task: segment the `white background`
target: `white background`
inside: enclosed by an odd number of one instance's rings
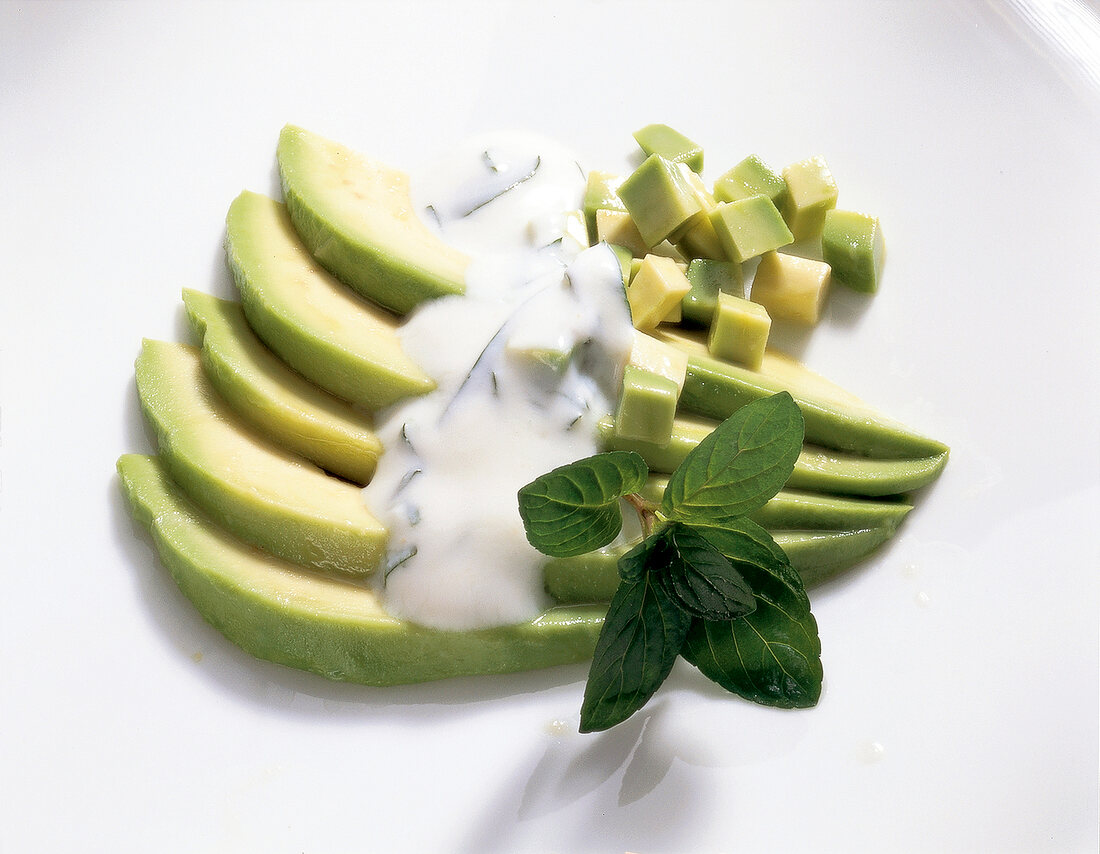
[[[4,587],[0,602],[0,849],[7,851],[387,852],[1096,851],[1100,463],[1097,241],[1100,203],[1100,43],[1096,13],[1077,3],[649,3],[607,2],[516,3],[188,4],[4,2],[0,7],[0,541]],[[823,639],[826,686],[819,708],[794,714],[758,709],[709,689],[690,668],[678,669],[647,711],[603,736],[575,734],[585,667],[389,690],[339,685],[248,658],[205,624],[173,585],[124,508],[113,466],[119,453],[152,449],[138,413],[132,366],[143,336],[189,340],[179,299],[182,287],[232,294],[220,249],[226,208],[241,188],[278,193],[273,151],[280,126],[292,121],[411,170],[469,134],[510,127],[546,133],[575,148],[588,168],[624,169],[636,127],[665,121],[705,144],[709,178],[754,151],[775,165],[824,153],[841,185],[841,205],[879,214],[890,251],[882,291],[871,300],[838,292],[814,336],[787,342],[815,369],[954,448],[946,474],[925,493],[894,544],[863,568],[812,596]]]

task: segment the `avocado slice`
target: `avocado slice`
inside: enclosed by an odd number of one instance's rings
[[[877,496],[897,495],[923,487],[936,479],[946,464],[948,451],[914,459],[876,459],[851,455],[812,446],[805,446],[785,487],[848,495]],[[617,435],[613,418],[606,416],[597,423],[604,450],[634,451],[640,454],[653,472],[672,473],[687,455],[717,426],[716,422],[693,418],[676,418],[668,444],[660,445],[633,439],[627,440]]]
[[[373,408],[385,407],[399,399],[432,391],[436,384],[403,351],[396,331],[399,321],[394,315],[368,304],[319,267],[298,238],[284,206],[268,197],[245,191],[236,198],[228,211],[226,246],[229,263],[241,295],[243,309],[252,329],[284,362],[327,391],[349,401]]]
[[[770,532],[798,530],[851,530],[887,526],[897,527],[914,506],[907,501],[892,499],[882,500],[822,494],[793,489],[782,489],[760,509],[748,516]],[[668,475],[651,474],[641,492],[643,498],[660,503],[668,481]]]
[[[655,336],[682,349],[690,356],[679,407],[686,412],[722,421],[746,403],[786,390],[790,392],[802,411],[805,421],[806,441],[841,451],[884,458],[915,458],[945,454],[949,449],[942,443],[922,435],[887,417],[847,391],[806,368],[794,359],[772,350],[766,352],[759,370],[750,370],[710,356],[705,345],[692,335],[660,329]]]
[[[893,536],[897,526],[882,525],[863,529],[839,530],[781,531],[772,534],[774,540],[784,551],[807,587],[821,583],[865,560]],[[572,558],[560,558],[549,561],[544,570],[544,579],[547,591],[558,603],[567,604],[608,602],[619,585],[618,560],[628,547],[615,547]]]
[[[384,551],[387,531],[368,511],[359,488],[328,475],[310,463],[270,443],[244,425],[218,395],[204,375],[197,350],[189,345],[146,340],[136,363],[137,387],[143,411],[157,433],[160,455],[172,476],[198,505],[236,535],[282,558],[323,571],[363,577],[374,570]]]
[[[412,211],[407,175],[301,128],[287,124],[281,132],[277,149],[278,165],[290,218],[303,242],[321,265],[356,292],[398,313],[406,313],[422,301],[445,295],[463,293],[468,256],[448,246],[425,226]]]
[[[208,380],[239,417],[281,446],[354,483],[365,485],[372,476],[383,446],[373,431],[370,417],[304,379],[269,351],[251,330],[239,303],[185,288],[183,298],[191,326],[202,341],[201,360]]]
[[[528,623],[467,632],[434,630],[399,620],[386,613],[374,593],[358,585],[314,574],[255,549],[220,529],[184,496],[159,459],[140,455],[125,455],[118,460],[119,477],[135,518],[151,532],[157,552],[181,589],[208,622],[251,655],[330,678],[372,685],[408,684],[464,675],[515,672],[580,661],[590,657],[602,624],[605,605],[552,608]]]

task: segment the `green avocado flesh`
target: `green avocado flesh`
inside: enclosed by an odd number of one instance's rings
[[[160,558],[205,619],[248,653],[335,679],[374,685],[398,685],[458,676],[531,670],[591,658],[609,600],[618,585],[619,548],[546,563],[545,588],[560,604],[527,623],[470,631],[443,631],[390,616],[366,578],[381,562],[388,533],[367,509],[359,486],[370,481],[382,450],[370,412],[434,390],[435,382],[402,350],[399,317],[428,299],[463,293],[468,257],[446,246],[413,212],[407,176],[299,128],[285,127],[276,152],[287,204],[247,191],[234,200],[227,215],[226,252],[242,300],[238,303],[186,289],[183,302],[202,348],[147,340],[135,366],[142,409],[157,434],[159,456],[124,455],[117,464],[135,518],[150,530]],[[740,264],[697,258],[694,291],[678,309],[704,331],[674,331],[665,323],[652,333],[678,370],[657,386],[634,384],[618,417],[599,422],[604,449],[638,451],[652,471],[643,496],[659,503],[669,473],[725,418],[751,401],[789,390],[804,413],[806,444],[784,489],[751,516],[771,533],[807,585],[817,584],[869,557],[891,537],[913,506],[899,496],[934,481],[947,462],[947,446],[915,433],[781,354],[767,351],[757,371],[709,355],[705,340],[720,293],[745,294]],[[597,209],[631,209],[647,231],[686,241],[707,218],[699,211],[709,197],[696,174],[656,158],[625,181],[605,174],[590,180],[585,206],[590,231]],[[649,210],[657,197],[671,196],[674,217]],[[534,349],[527,354],[539,365],[559,358]]]
[[[878,496],[896,495],[920,488],[935,480],[946,464],[948,452],[915,459],[872,459],[809,446],[801,453],[786,487],[849,495]],[[676,418],[669,442],[661,445],[632,439],[624,439],[617,435],[613,419],[605,417],[597,424],[605,450],[633,451],[640,454],[653,472],[672,473],[693,449],[717,426],[715,422],[694,418]]]
[[[280,134],[277,155],[282,184],[290,217],[301,239],[321,265],[360,294],[396,312],[405,313],[426,299],[464,292],[464,277],[469,258],[440,241],[417,217],[410,202],[408,177],[404,173],[363,157],[338,144],[289,124]]]
[[[591,656],[606,608],[598,605],[552,608],[528,623],[467,632],[443,631],[418,626],[387,615],[373,593],[355,584],[320,576],[246,545],[211,522],[181,492],[157,458],[127,454],[118,460],[118,471],[135,518],[151,532],[157,552],[179,586],[208,622],[251,655],[334,679],[373,685],[397,685],[467,675],[515,672],[581,661]]]
[[[375,569],[385,546],[386,530],[368,511],[357,487],[330,476],[312,464],[278,447],[244,425],[206,380],[197,350],[187,345],[146,340],[136,364],[137,385],[143,411],[156,432],[162,459],[174,478],[199,506],[243,539],[288,560],[324,571],[361,576]]]
[[[282,361],[325,390],[348,401],[372,408],[385,407],[401,398],[430,392],[436,385],[403,351],[396,332],[399,321],[395,316],[363,301],[318,265],[300,241],[283,205],[262,195],[244,192],[233,201],[227,216],[226,252],[241,296],[243,309],[250,327]]]
[[[345,402],[325,392],[292,370],[266,348],[250,329],[239,303],[191,290],[184,290],[183,298],[191,326],[202,341],[201,360],[207,377],[218,392],[240,418],[281,446],[305,457],[323,468],[357,484],[367,484],[383,447],[372,430],[371,419]]]
[[[662,330],[657,337],[689,353],[687,374],[678,405],[684,412],[722,420],[748,402],[788,390],[799,405],[805,421],[806,441],[836,450],[874,457],[901,459],[942,455],[949,450],[944,444],[914,432],[907,427],[888,418],[846,391],[806,368],[795,360],[774,351],[768,351],[760,368],[754,371],[707,355],[706,347],[693,336]]]

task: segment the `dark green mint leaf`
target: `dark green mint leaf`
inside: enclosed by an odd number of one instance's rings
[[[661,546],[652,552],[656,561],[651,563],[651,570],[665,593],[682,609],[694,616],[714,620],[731,620],[752,613],[757,606],[753,592],[735,566],[699,532],[683,524],[673,522],[660,533]]]
[[[720,686],[745,698],[761,704],[787,708],[801,708],[815,705],[820,697],[823,674],[820,658],[821,647],[816,623],[800,577],[766,531],[748,520],[741,518],[726,528],[702,528],[709,541],[730,558],[754,591],[757,608],[752,614],[733,621],[694,620],[681,651],[682,656]]]
[[[668,675],[684,641],[692,618],[674,604],[655,583],[651,575],[645,572],[639,579],[622,582],[611,601],[595,650],[582,704],[580,732],[590,732],[606,730],[625,720],[646,703]]]
[[[648,570],[650,562],[653,558],[653,550],[660,547],[660,541],[658,537],[650,537],[639,543],[619,558],[618,567],[620,578],[626,581],[634,581],[643,577]]]
[[[760,508],[780,489],[790,476],[802,446],[804,426],[801,412],[787,391],[746,404],[722,423],[695,448],[671,476],[663,496],[662,510],[666,516],[692,523],[702,522],[721,526]]]
[[[519,508],[529,542],[541,552],[553,557],[569,557],[581,555],[607,545],[621,530],[622,520],[618,498],[643,488],[649,470],[640,456],[633,452],[614,451],[593,456],[558,468],[537,478],[519,490]]]

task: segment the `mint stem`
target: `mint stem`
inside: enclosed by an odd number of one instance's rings
[[[653,531],[657,522],[657,504],[647,500],[637,493],[630,493],[622,497],[635,509],[639,516],[643,532],[644,537],[648,537]]]

